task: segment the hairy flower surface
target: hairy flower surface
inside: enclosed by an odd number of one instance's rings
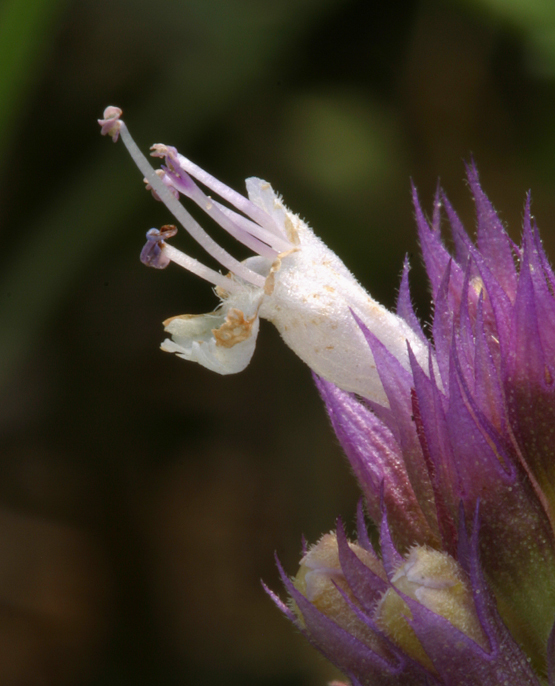
[[[156,172],[132,140],[117,108],[109,107],[100,121],[103,135],[121,136],[153,194],[228,273],[224,275],[207,267],[167,243],[178,231],[172,224],[150,230],[140,258],[147,265],[162,269],[173,261],[212,283],[221,302],[214,312],[204,315],[182,315],[164,322],[170,337],[161,348],[223,374],[239,372],[251,361],[261,317],[274,323],[287,344],[311,367],[332,424],[361,487],[366,511],[378,533],[375,546],[370,542],[361,505],[357,518],[357,542],[349,542],[342,524],[304,552],[299,573],[291,580],[279,566],[289,597],[288,605],[268,591],[285,615],[357,686],[494,686],[555,685],[555,276],[544,252],[527,199],[521,245],[513,244],[481,187],[473,164],[466,170],[477,213],[476,241],[471,240],[445,195],[438,190],[429,222],[414,192],[417,227],[433,298],[433,321],[426,337],[411,306],[406,263],[395,314],[386,310],[366,293],[343,264],[263,180],[247,179],[248,199],[229,189],[168,146],[154,145],[152,155],[163,159],[163,167]],[[255,254],[240,263],[213,241],[178,200],[185,196]],[[448,218],[455,254],[450,254],[441,237],[441,223]],[[222,203],[205,194],[196,181],[221,198]]]
[[[160,144],[152,146],[152,156],[163,158],[164,166],[156,172],[134,142],[121,118],[121,109],[109,107],[100,121],[102,132],[116,140],[120,136],[156,197],[164,203],[177,220],[229,273],[225,276],[203,265],[165,242],[174,232],[174,227],[150,230],[141,256],[144,264],[162,269],[173,261],[214,284],[221,303],[215,311],[206,315],[184,315],[172,318],[163,324],[172,338],[162,343],[162,349],[198,363],[222,374],[240,372],[247,366],[254,352],[260,317],[271,321],[289,346],[321,377],[337,383],[341,388],[387,403],[371,352],[353,313],[388,347],[406,370],[410,369],[407,340],[418,359],[424,364],[428,354],[426,344],[405,320],[380,305],[363,289],[341,261],[298,216],[289,211],[267,182],[254,178],[246,179],[248,199],[233,191],[168,146]],[[178,200],[180,194],[194,202],[226,231],[254,252],[254,256],[239,262],[212,240]],[[195,182],[194,178],[235,209],[208,197]]]

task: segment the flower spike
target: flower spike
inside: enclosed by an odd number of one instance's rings
[[[343,605],[327,604],[334,591],[322,581],[322,597],[307,596],[303,585],[286,585],[296,615],[309,639],[327,656],[335,627],[324,629],[321,617],[306,607],[310,602],[331,621],[350,626],[351,635],[382,658],[388,649],[377,637],[388,638],[403,659],[402,684],[419,685],[424,669],[425,683],[443,686],[539,686],[547,681],[555,686],[555,477],[555,277],[533,224],[527,199],[521,247],[513,245],[482,189],[474,166],[467,170],[478,213],[478,239],[473,243],[442,191],[438,191],[430,224],[415,197],[417,224],[434,297],[429,361],[415,355],[409,342],[409,370],[360,318],[359,325],[367,340],[388,401],[387,407],[372,401],[364,401],[327,380],[315,379],[334,429],[362,489],[367,513],[380,532],[380,561],[387,576],[388,589],[373,606],[371,602],[379,588],[366,561],[352,555],[340,524],[333,539],[338,548],[334,577]],[[390,670],[375,674],[366,655],[346,666],[344,644],[339,642],[330,659],[359,684],[385,686],[396,682]],[[297,579],[303,576],[307,557],[321,559],[320,576],[330,567],[330,535],[305,553]],[[398,309],[416,334],[420,330],[412,309],[405,266]],[[453,227],[455,254],[451,257],[440,237],[441,206]],[[358,546],[372,552],[360,509],[357,520]]]
[[[363,491],[364,504],[357,509],[357,542],[350,542],[341,521],[313,547],[303,542],[299,573],[291,580],[277,563],[289,600],[287,604],[268,591],[277,606],[354,686],[555,686],[555,275],[544,252],[526,199],[522,245],[513,244],[481,186],[473,162],[466,170],[477,210],[477,237],[473,242],[440,187],[436,193],[429,222],[413,189],[417,228],[432,292],[433,316],[428,341],[412,308],[406,262],[395,315],[371,298],[342,263],[298,216],[289,211],[268,183],[254,178],[246,180],[248,198],[236,193],[167,145],[154,145],[151,156],[162,159],[162,169],[154,170],[131,137],[118,108],[109,107],[99,122],[103,134],[123,141],[152,191],[187,231],[229,273],[223,274],[199,263],[168,243],[178,230],[172,224],[149,230],[141,261],[160,270],[173,261],[212,283],[221,302],[213,313],[172,317],[163,323],[170,336],[161,348],[225,375],[245,369],[253,354],[261,317],[271,321],[294,352],[310,366],[335,431]],[[223,229],[255,254],[240,262],[218,245],[181,204],[180,197],[194,203]],[[440,236],[443,214],[451,225],[453,256]],[[365,514],[374,522],[373,534],[366,531]]]

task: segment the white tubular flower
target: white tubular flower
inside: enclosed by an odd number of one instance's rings
[[[247,366],[253,354],[261,316],[273,323],[289,347],[317,374],[342,388],[383,404],[387,402],[367,341],[355,319],[354,313],[405,367],[409,368],[407,342],[424,369],[428,364],[428,348],[405,321],[376,302],[361,286],[340,260],[298,216],[289,211],[267,182],[252,177],[246,180],[248,199],[226,186],[168,146],[154,145],[151,156],[164,158],[164,166],[156,172],[132,139],[117,107],[109,107],[100,121],[103,134],[122,139],[155,197],[163,202],[181,225],[229,272],[226,276],[205,266],[165,242],[176,231],[174,227],[163,227],[161,231],[150,229],[141,259],[147,265],[163,269],[171,260],[212,283],[221,302],[214,312],[203,315],[185,315],[172,318],[163,323],[171,338],[163,342],[162,349],[198,363],[221,374],[240,372]],[[255,256],[239,262],[209,237],[178,200],[179,194],[190,198],[225,230],[254,252]],[[194,178],[235,209],[226,206],[206,195],[195,182]]]

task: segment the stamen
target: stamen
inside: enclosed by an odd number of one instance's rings
[[[163,249],[166,245],[164,241],[168,238],[173,237],[177,232],[177,228],[172,225],[165,225],[159,230],[153,228],[148,231],[146,235],[147,241],[141,252],[140,257],[141,262],[147,266],[159,269],[165,269],[171,261],[167,255],[167,252]]]
[[[175,156],[179,167],[188,173],[208,188],[252,219],[257,224],[267,229],[270,233],[287,241],[288,245],[286,249],[290,249],[291,245],[284,233],[268,213],[237,192],[231,189],[179,153],[172,147],[161,144],[151,145],[152,156],[162,157]]]
[[[175,158],[165,157],[170,168],[163,167],[167,182],[175,189],[191,199],[228,232],[245,245],[261,255],[268,257],[275,257],[280,253],[291,249],[291,243],[265,228],[228,208],[220,203],[212,199],[203,192],[186,171],[172,164]],[[273,252],[268,252],[268,245]]]
[[[226,267],[233,273],[245,281],[260,287],[264,287],[265,279],[251,270],[234,258],[209,236],[172,194],[151,166],[148,160],[137,146],[123,121],[118,120],[119,128],[119,133],[130,155],[148,182],[166,206],[195,240],[211,255],[221,264]]]
[[[289,251],[294,245],[287,239],[283,239],[279,236],[274,236],[266,229],[253,221],[238,213],[232,210],[226,206],[214,200],[214,204],[227,216],[231,218],[235,224],[239,225],[243,230],[259,239],[272,247],[278,254]]]
[[[188,173],[180,169],[171,169],[163,168],[167,178],[174,188],[192,200],[226,231],[232,236],[258,254],[273,259],[281,252],[291,249],[291,244],[280,239],[270,232],[242,216],[245,223],[236,222],[234,217],[241,218],[240,214],[224,212],[225,207],[205,194],[193,180]]]
[[[147,242],[141,252],[141,261],[147,266],[163,270],[172,261],[194,274],[204,279],[228,293],[236,293],[244,291],[244,286],[206,266],[165,242],[165,239],[169,238],[177,233],[176,227],[172,225],[166,225],[160,230],[153,228],[146,233]]]

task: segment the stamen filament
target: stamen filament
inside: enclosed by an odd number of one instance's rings
[[[232,236],[256,253],[272,259],[278,256],[278,251],[274,250],[272,244],[269,240],[265,243],[258,239],[251,231],[251,227],[261,228],[248,220],[249,225],[247,230],[223,212],[223,206],[207,196],[186,172],[179,170],[174,171],[164,168],[167,177],[178,191],[195,202],[198,206]],[[261,229],[274,242],[276,237]],[[290,249],[290,245],[285,249]]]
[[[176,154],[181,167],[208,188],[235,207],[248,216],[255,222],[261,226],[265,227],[270,233],[287,241],[289,250],[292,247],[281,229],[265,211],[240,194],[234,191],[189,160],[179,153]]]
[[[289,241],[281,238],[272,234],[268,230],[256,223],[215,200],[213,200],[215,205],[238,226],[251,235],[259,239],[273,248],[277,254],[291,250],[295,246]]]
[[[188,271],[202,278],[229,293],[236,293],[244,291],[244,286],[214,270],[204,265],[200,262],[177,249],[173,246],[165,243],[161,248],[168,259],[174,262]]]
[[[265,279],[251,270],[234,258],[211,238],[173,195],[156,173],[145,156],[135,143],[124,122],[120,120],[120,135],[129,153],[139,169],[160,198],[176,218],[194,239],[211,255],[221,264],[226,267],[233,273],[247,282],[260,287],[264,287]],[[230,281],[221,275],[222,280]]]

